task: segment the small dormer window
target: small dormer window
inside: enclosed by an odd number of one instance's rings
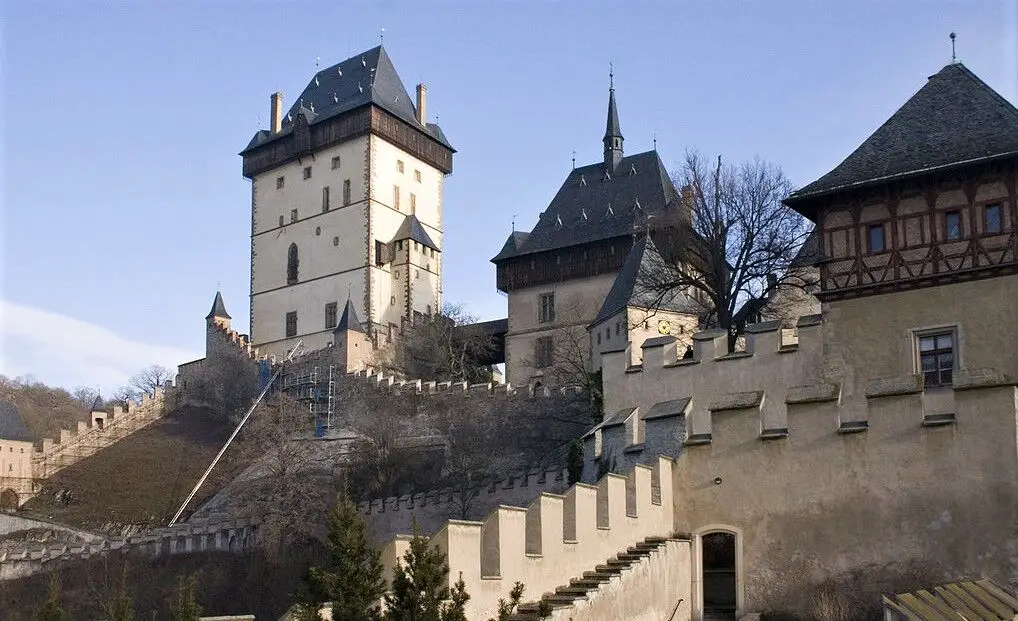
[[[632,176],[636,175],[637,173],[635,166],[636,165],[631,165],[630,173],[628,173]]]
[[[587,185],[585,178],[585,176],[581,174],[579,182],[580,186],[583,187]]]

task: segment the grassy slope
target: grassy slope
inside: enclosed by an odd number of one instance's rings
[[[162,419],[60,472],[44,482],[43,492],[24,507],[26,511],[48,516],[55,520],[86,528],[96,529],[110,523],[120,524],[162,525],[167,523],[232,431],[232,426],[210,420],[207,410],[192,408],[181,408]],[[192,509],[222,486],[238,472],[240,465],[232,446],[188,508]],[[66,506],[54,502],[54,492],[63,489],[69,490],[75,500]]]

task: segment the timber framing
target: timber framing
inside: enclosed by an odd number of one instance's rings
[[[498,289],[504,292],[561,282],[574,279],[618,272],[631,248],[633,241],[631,236],[610,238],[587,244],[565,247],[549,251],[515,257],[498,262],[496,272]]]

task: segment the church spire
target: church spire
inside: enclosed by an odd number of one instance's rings
[[[613,69],[609,73],[610,83],[609,98],[606,131],[603,139],[604,149],[604,161],[606,168],[610,171],[615,171],[623,156],[623,137],[621,131],[615,99],[615,91],[613,81]]]

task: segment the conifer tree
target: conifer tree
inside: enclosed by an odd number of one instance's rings
[[[354,621],[375,621],[381,619],[380,605],[385,591],[385,584],[379,551],[371,545],[365,522],[358,513],[356,506],[347,494],[344,487],[333,510],[329,512],[327,548],[329,556],[328,567],[313,567],[310,571],[310,579],[314,600],[332,602],[333,618]],[[316,608],[305,603],[304,608]]]
[[[451,590],[448,585],[449,567],[444,553],[435,546],[430,546],[427,539],[420,536],[415,523],[413,537],[404,557],[394,570],[390,592],[386,597],[386,621],[466,621],[465,605],[469,598],[462,575]]]
[[[197,582],[195,576],[179,577],[174,600],[171,606],[171,621],[199,621],[202,610],[195,598],[195,593]]]
[[[36,617],[36,621],[67,621],[68,618],[63,608],[61,603],[59,582],[55,574],[50,578],[48,598],[45,604]]]

